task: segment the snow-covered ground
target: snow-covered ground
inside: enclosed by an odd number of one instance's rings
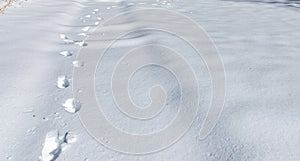
[[[68,1],[56,0],[32,0],[22,3],[18,8],[8,7],[0,17],[0,80],[1,84],[0,101],[0,160],[29,161],[41,160],[76,161],[120,160],[163,161],[296,161],[300,160],[300,53],[300,10],[297,1],[257,1],[185,0],[162,1],[150,0],[146,1],[138,0],[124,1],[102,0],[72,0]],[[161,113],[162,117],[147,123],[130,120],[118,114],[111,96],[109,85],[111,64],[115,63],[123,49],[139,44],[154,42],[163,44],[179,50],[194,69],[200,88],[200,111],[188,132],[177,142],[165,150],[145,155],[133,155],[121,153],[110,149],[97,142],[83,127],[77,114],[85,106],[72,99],[73,68],[79,68],[89,64],[76,60],[80,49],[90,47],[84,40],[98,26],[108,19],[120,13],[145,8],[163,8],[179,12],[193,19],[206,30],[217,47],[224,64],[226,75],[226,99],[222,114],[216,126],[208,137],[202,141],[199,137],[199,132],[210,103],[211,85],[208,73],[201,59],[192,56],[193,51],[166,33],[147,32],[138,34],[121,41],[119,47],[109,51],[95,72],[95,88],[98,99],[104,106],[103,112],[115,126],[130,133],[146,133],[161,129],[176,116],[176,106],[180,100],[177,93],[180,87],[170,72],[155,66],[137,72],[129,83],[131,96],[134,102],[141,106],[148,105],[147,91],[154,83],[160,83],[170,95],[166,102],[170,108]],[[119,26],[109,26],[99,36],[108,35],[115,30],[122,30],[127,27],[135,26],[143,17],[129,17]],[[189,30],[188,26],[181,30]]]

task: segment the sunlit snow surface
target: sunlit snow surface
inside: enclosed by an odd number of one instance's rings
[[[0,17],[0,80],[1,84],[0,115],[0,160],[27,161],[46,160],[53,161],[96,161],[101,160],[118,161],[227,161],[296,161],[300,160],[300,69],[300,14],[299,1],[293,0],[175,0],[172,1],[154,0],[145,1],[139,0],[124,1],[102,0],[83,0],[65,1],[59,0],[33,0],[22,3],[18,7],[10,6]],[[163,116],[151,122],[146,123],[128,119],[119,114],[111,98],[110,86],[107,84],[110,68],[124,48],[132,47],[136,44],[140,45],[149,42],[171,44],[173,48],[180,49],[195,69],[202,90],[201,97],[200,112],[189,131],[177,143],[163,151],[147,155],[129,155],[117,152],[98,143],[84,128],[75,112],[80,112],[81,104],[73,99],[71,84],[72,69],[86,66],[83,60],[76,60],[80,48],[89,46],[84,39],[98,26],[106,20],[120,13],[144,7],[164,8],[181,13],[191,18],[204,28],[216,45],[223,61],[226,73],[226,101],[221,117],[213,131],[205,140],[199,140],[199,131],[209,104],[211,86],[207,72],[200,59],[189,56],[192,50],[177,42],[173,37],[150,32],[136,33],[119,42],[118,47],[110,50],[111,54],[103,57],[104,61],[95,72],[95,89],[100,101],[104,102],[105,106],[102,110],[114,126],[132,133],[150,132],[164,128],[176,115],[176,106],[179,102],[177,93],[179,86],[169,72],[155,67],[139,70],[129,84],[132,99],[139,105],[143,106],[149,103],[147,92],[151,84],[158,82],[166,86],[167,92],[171,96],[168,100],[168,107]],[[141,17],[130,17],[118,26],[109,26],[106,33],[98,33],[99,37],[107,34],[111,31],[126,27],[134,27]],[[188,26],[181,30],[189,30]]]

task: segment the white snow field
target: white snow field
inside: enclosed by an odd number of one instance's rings
[[[299,1],[293,0],[264,1],[250,0],[135,0],[121,1],[111,0],[31,0],[22,2],[19,7],[8,7],[0,16],[0,140],[0,161],[10,160],[15,161],[171,161],[300,161],[300,14]],[[199,111],[191,127],[182,138],[169,147],[160,151],[148,154],[137,155],[119,152],[99,143],[96,138],[85,129],[78,115],[87,106],[73,99],[72,85],[73,81],[73,70],[88,67],[88,63],[76,59],[82,48],[89,49],[89,44],[93,41],[86,41],[87,36],[98,34],[99,38],[119,30],[135,27],[144,17],[128,17],[118,25],[106,26],[103,33],[93,33],[97,26],[101,27],[104,22],[118,14],[144,8],[162,8],[180,13],[189,17],[199,24],[207,33],[218,49],[226,74],[226,98],[223,110],[215,127],[205,139],[200,139],[199,132],[209,108],[212,84],[205,64],[200,57],[195,56],[194,50],[173,35],[164,32],[140,31],[129,35],[110,48],[103,57],[95,72],[95,89],[98,103],[103,105],[102,111],[114,127],[132,134],[152,133],[163,129],[176,117],[177,107],[181,99],[180,84],[171,72],[160,66],[149,66],[136,71],[128,84],[131,99],[138,106],[145,107],[150,103],[148,90],[157,83],[163,86],[167,95],[166,106],[154,120],[138,120],[126,117],[118,111],[112,95],[110,83],[114,65],[122,56],[124,49],[145,45],[150,42],[167,45],[181,54],[193,69],[199,86]],[[188,25],[180,30],[190,30]],[[162,59],[159,57],[150,57],[154,60]],[[114,138],[122,143],[122,138]],[[132,147],[140,143],[132,142]],[[180,72],[184,73],[186,69],[182,68]],[[173,19],[180,24],[180,19]],[[164,18],[164,14],[156,19]],[[101,44],[101,40],[93,40]],[[102,122],[95,122],[97,126]],[[187,97],[193,97],[192,93]]]

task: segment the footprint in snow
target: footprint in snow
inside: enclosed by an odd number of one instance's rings
[[[91,15],[85,15],[84,18],[91,18]]]
[[[70,44],[74,43],[74,41],[69,39],[66,35],[62,34],[60,34],[60,37],[65,43]]]
[[[59,76],[57,82],[57,87],[62,89],[65,88],[69,87],[70,84],[69,81],[66,76]]]
[[[70,40],[66,35],[62,34],[60,34],[60,37],[65,43],[70,44],[75,44],[81,46],[87,46],[87,42],[86,44],[84,40]]]
[[[72,62],[73,66],[78,68],[79,67],[83,67],[84,65],[84,63],[85,62],[76,60]]]
[[[64,40],[67,39],[69,38],[65,35],[63,34],[60,34],[60,38]]]
[[[82,40],[79,40],[81,41],[75,41],[75,44],[81,46],[87,46],[88,44],[84,42],[86,41]]]
[[[75,113],[79,111],[81,107],[81,103],[79,101],[75,100],[72,98],[68,99],[67,99],[63,105],[64,109],[68,112],[71,113]]]
[[[61,137],[60,138],[58,130],[54,130],[56,131],[51,131],[46,134],[46,136],[42,152],[42,156],[41,157],[42,161],[54,161],[58,158],[62,151],[63,146],[65,146],[62,144],[67,144],[68,142],[67,137],[69,132],[65,133],[65,135]]]
[[[90,30],[90,26],[88,26],[81,29],[81,30],[85,32],[89,31]]]
[[[87,36],[87,34],[85,33],[80,33],[77,35],[82,36]]]
[[[69,51],[62,51],[61,50],[60,55],[64,55],[62,56],[66,57],[72,56],[73,53]]]

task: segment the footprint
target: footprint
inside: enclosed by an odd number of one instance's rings
[[[68,51],[62,51],[61,50],[60,55],[64,55],[62,56],[67,57],[72,56],[72,52]]]
[[[87,46],[87,42],[86,44],[84,40],[81,41],[76,41],[75,44],[81,46]]]
[[[49,132],[46,135],[44,145],[42,151],[42,155],[41,157],[42,161],[52,161],[56,160],[59,156],[62,150],[61,146],[63,142],[59,139],[59,134],[57,130]]]
[[[69,87],[70,84],[66,76],[59,76],[57,82],[57,87],[62,89],[65,88]]]
[[[88,26],[81,29],[81,30],[85,32],[89,31],[90,27],[91,26]]]
[[[73,66],[76,67],[83,67],[84,65],[84,63],[85,62],[76,60],[72,62]]]
[[[69,38],[65,35],[63,34],[60,34],[60,38],[64,40],[67,39]]]
[[[66,133],[62,136],[59,135],[59,131],[58,130],[54,130],[47,133],[45,139],[42,151],[41,160],[44,161],[55,161],[59,156],[64,149],[65,146],[70,143],[74,143],[76,140],[76,135],[73,134],[68,132]]]
[[[84,18],[91,18],[91,15],[85,15]]]
[[[74,43],[74,41],[69,39],[66,35],[62,34],[60,34],[60,37],[65,43],[70,44]]]
[[[75,100],[72,98],[68,99],[67,99],[63,105],[64,109],[68,112],[71,113],[75,113],[79,111],[81,107],[81,103],[80,102]]]
[[[85,33],[80,33],[77,35],[82,36],[87,36],[87,34]]]

